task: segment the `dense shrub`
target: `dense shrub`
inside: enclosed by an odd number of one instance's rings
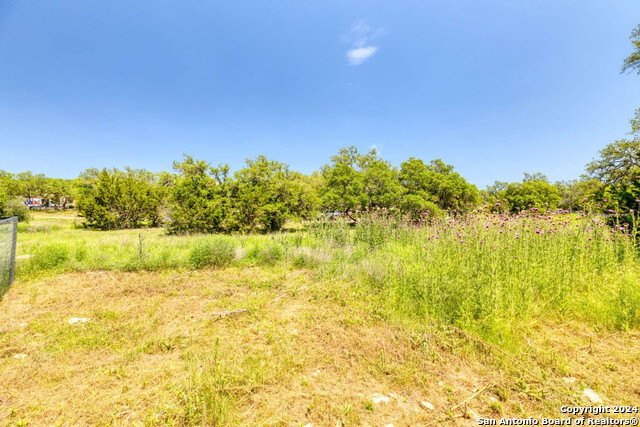
[[[326,210],[337,211],[354,220],[354,215],[359,211],[366,211],[378,208],[393,208],[398,206],[403,189],[398,179],[398,171],[387,162],[380,158],[374,149],[366,154],[361,154],[354,146],[339,150],[338,154],[331,158],[331,164],[322,167],[322,175],[326,184],[322,190],[322,203]]]
[[[554,209],[560,202],[560,197],[557,188],[548,182],[542,181],[529,181],[521,183],[513,183],[509,184],[504,194],[504,198],[513,212],[532,208],[545,209]]]
[[[179,173],[170,192],[169,232],[173,234],[186,233],[204,233],[238,231],[247,232],[264,232],[281,230],[287,220],[297,218],[310,219],[317,210],[318,200],[313,182],[302,175],[291,171],[284,164],[268,160],[263,155],[254,160],[247,160],[247,166],[236,172],[233,178],[228,176],[229,168],[225,165],[214,168],[204,161],[197,161],[187,155],[182,163],[177,163],[173,166]]]
[[[558,183],[554,185],[550,184],[546,176],[540,173],[529,174],[525,173],[522,182],[511,183],[496,181],[494,185],[487,187],[482,193],[483,201],[490,205],[490,210],[496,212],[508,211],[515,212],[532,209],[542,211],[555,209],[562,202],[567,206],[575,206],[578,202],[574,199],[576,194],[587,195],[592,187],[592,182],[587,185],[572,183]],[[562,189],[562,197],[559,193]]]
[[[455,210],[461,212],[466,211],[478,203],[480,199],[478,189],[473,185],[467,182],[461,175],[454,171],[453,166],[445,164],[442,160],[436,159],[427,164],[419,159],[411,158],[401,164],[399,177],[406,194],[403,200],[403,208],[414,215],[419,212],[415,209],[424,209],[423,213],[428,210],[433,212],[433,205],[445,210]]]
[[[400,207],[401,211],[413,219],[419,219],[427,217],[431,218],[442,216],[442,210],[432,201],[430,201],[428,197],[422,196],[415,194],[408,194],[403,197]]]
[[[290,171],[287,165],[276,161],[272,161],[263,156],[259,156],[256,160],[246,160],[246,167],[236,172],[232,187],[231,199],[232,209],[229,216],[229,222],[234,229],[246,232],[260,231],[265,232],[281,230],[287,220],[297,218],[308,219],[316,212],[318,204],[318,198],[311,183],[298,173]]]
[[[230,203],[228,191],[228,166],[222,165],[217,168],[210,167],[207,162],[195,160],[187,155],[182,163],[174,162],[174,169],[179,173],[169,193],[169,218],[168,230],[171,234],[194,233],[209,233],[227,231],[228,225],[227,216]]]
[[[157,176],[143,170],[134,170],[128,168],[124,171],[103,169],[102,171],[88,170],[81,176],[82,182],[78,198],[78,205],[79,213],[85,217],[85,226],[101,230],[124,229],[156,226],[160,224],[160,215],[159,211],[162,201],[162,192],[157,180]]]

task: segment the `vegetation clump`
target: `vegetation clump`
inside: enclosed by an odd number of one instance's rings
[[[189,258],[190,263],[196,268],[212,267],[217,268],[227,267],[233,260],[235,256],[235,246],[233,242],[227,238],[221,237],[203,238],[197,240],[190,251]]]
[[[70,260],[70,253],[69,246],[61,242],[53,242],[44,244],[35,248],[31,257],[28,267],[29,269],[44,270],[49,270],[58,268]]]
[[[78,206],[79,213],[85,218],[85,225],[89,228],[94,228],[102,230],[123,229],[157,226],[161,224],[159,210],[162,200],[162,195],[155,175],[146,171],[127,168],[124,172],[117,169],[109,170],[88,170],[81,177],[81,183],[79,187]]]

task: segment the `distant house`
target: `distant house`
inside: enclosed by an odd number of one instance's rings
[[[25,205],[26,205],[31,209],[37,209],[43,207],[42,204],[42,199],[40,198],[26,198],[25,201]]]
[[[34,198],[26,198],[25,201],[25,205],[26,205],[31,209],[51,208],[57,206],[50,199]]]
[[[337,211],[326,211],[321,213],[319,219],[321,218],[334,219],[341,216],[342,214],[341,212]]]
[[[63,196],[59,198],[59,202],[57,205],[53,200],[46,198],[25,198],[25,205],[29,207],[29,209],[42,209],[47,208],[66,209],[71,206],[72,208],[73,200]]]

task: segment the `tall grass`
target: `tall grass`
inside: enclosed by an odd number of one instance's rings
[[[226,237],[215,236],[213,237],[208,236],[196,240],[190,252],[189,260],[194,267],[198,268],[211,267],[220,268],[228,266],[233,260],[235,256],[235,245],[233,241]]]
[[[500,214],[478,213],[428,222],[415,222],[372,216],[364,219],[354,226],[338,221],[318,222],[301,232],[260,236],[167,236],[162,230],[102,232],[82,230],[53,230],[48,233],[20,233],[20,253],[33,255],[19,265],[18,274],[22,280],[54,272],[93,270],[147,270],[214,267],[221,268],[230,265],[257,265],[312,269],[319,279],[338,279],[354,284],[364,297],[372,300],[382,315],[419,322],[432,321],[455,326],[501,345],[511,343],[533,321],[544,319],[579,319],[600,327],[615,329],[631,329],[640,326],[640,263],[632,225],[609,226],[602,217],[570,214],[544,215],[533,213],[509,216]]]
[[[370,247],[376,244],[357,270],[381,297],[379,302],[391,313],[405,317],[433,319],[462,328],[494,341],[506,341],[521,326],[533,319],[573,317],[601,326],[619,329],[633,328],[639,325],[640,269],[637,249],[629,226],[610,227],[600,218],[564,214],[555,216],[529,215],[506,216],[485,214],[450,219],[430,224],[400,224],[380,219],[374,224],[364,224],[354,234],[354,240]]]

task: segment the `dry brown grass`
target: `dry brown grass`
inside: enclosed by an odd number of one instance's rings
[[[583,325],[540,324],[532,326],[528,350],[510,356],[445,327],[394,325],[376,316],[366,299],[345,284],[313,281],[308,272],[268,268],[235,268],[217,271],[145,273],[98,272],[65,274],[40,282],[17,282],[0,303],[0,423],[4,425],[248,425],[302,425],[310,422],[315,426],[356,425],[425,425],[439,420],[459,424],[477,424],[462,415],[470,409],[483,416],[557,415],[560,404],[579,403],[584,386],[596,389],[609,404],[637,403],[640,396],[638,387],[640,350],[638,333],[598,333]],[[224,317],[210,316],[214,311],[247,308],[247,312]],[[391,398],[388,403],[372,403],[375,392]],[[70,317],[89,317],[89,323],[69,325]],[[433,403],[435,410],[422,408],[420,401]],[[465,405],[455,406],[486,387]],[[564,378],[577,378],[570,385]],[[13,357],[25,353],[24,360]]]

